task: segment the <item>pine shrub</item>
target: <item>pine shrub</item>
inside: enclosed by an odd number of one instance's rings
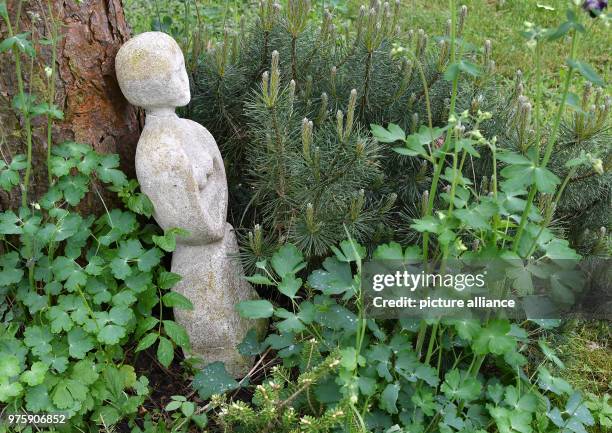
[[[262,0],[254,23],[242,22],[237,31],[226,30],[224,39],[203,55],[194,78],[194,99],[188,115],[210,129],[223,150],[231,188],[231,220],[241,231],[242,255],[248,271],[281,243],[292,242],[311,259],[329,254],[330,247],[349,235],[368,246],[390,240],[415,241],[419,234],[407,228],[412,219],[421,216],[424,191],[430,189],[431,165],[416,158],[407,158],[392,151],[393,145],[374,142],[368,131],[370,124],[396,124],[406,131],[415,132],[422,126],[442,127],[447,124],[452,84],[444,76],[449,64],[449,24],[439,32],[445,35],[433,39],[422,30],[404,30],[398,24],[401,4],[376,1],[361,9],[357,19],[341,29],[328,11],[322,17],[312,11],[308,0],[290,0],[284,10],[272,0]],[[497,79],[490,40],[480,49],[460,39],[461,67],[455,112],[490,112],[492,117],[478,126],[485,137],[497,137],[498,146],[528,152],[534,145],[531,104],[523,92],[522,74],[518,73],[516,83],[506,86]],[[609,141],[609,104],[599,90],[593,97],[563,123],[560,150],[551,163],[555,172],[562,178],[566,159],[583,151],[597,162]],[[555,215],[565,225],[582,222],[587,211],[590,228],[609,227],[610,177],[580,172],[569,184],[565,199]],[[465,163],[465,175],[474,181],[476,187],[486,190],[492,173],[491,158],[483,157]],[[467,9],[461,7],[456,34],[461,37]]]
[[[406,223],[404,215],[411,212],[428,186],[430,168],[397,155],[371,138],[367,130],[370,123],[395,123],[412,131],[422,124],[442,125],[446,120],[451,86],[443,77],[449,51],[446,37],[433,45],[423,30],[404,32],[397,26],[400,4],[373,2],[371,8],[362,7],[358,19],[341,32],[335,25],[333,17],[327,11],[319,24],[315,25],[308,0],[290,1],[285,11],[269,0],[261,3],[257,20],[250,27],[244,24],[235,35],[227,30],[225,39],[204,56],[195,79],[194,101],[190,109],[191,116],[209,128],[224,151],[232,192],[232,217],[237,227],[256,227],[243,240],[245,263],[251,267],[275,246],[286,241],[294,242],[309,257],[322,257],[348,233],[368,245],[392,238],[394,229]],[[459,107],[484,107],[500,104],[489,73],[461,81]],[[466,57],[485,63],[484,70],[493,71],[489,44],[480,55],[474,47],[466,47]],[[431,113],[426,110],[426,99],[430,99]]]

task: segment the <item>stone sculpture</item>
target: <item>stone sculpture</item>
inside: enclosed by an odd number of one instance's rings
[[[154,218],[164,230],[177,227],[187,230],[189,234],[177,239],[177,246],[172,258],[171,270],[183,278],[173,289],[190,299],[194,305],[194,311],[175,309],[175,319],[186,328],[191,340],[193,351],[207,362],[223,361],[228,371],[236,377],[246,374],[252,360],[240,355],[236,348],[251,327],[261,329],[266,323],[249,321],[240,317],[234,308],[238,302],[257,298],[256,293],[244,279],[241,265],[230,256],[238,252],[237,241],[231,225],[226,222],[228,194],[225,170],[221,155],[214,139],[206,128],[190,120],[178,118],[174,109],[190,102],[190,91],[183,53],[173,37],[160,32],[148,32],[136,36],[123,45],[116,57],[116,71],[121,90],[131,104],[145,109],[147,119],[136,150],[136,173],[142,190],[152,201],[154,208]]]

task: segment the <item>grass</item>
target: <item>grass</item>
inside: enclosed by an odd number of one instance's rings
[[[464,39],[479,46],[487,39],[493,40],[493,54],[498,70],[504,77],[511,79],[518,69],[522,69],[529,88],[532,68],[532,53],[520,34],[525,22],[532,22],[545,27],[550,27],[563,21],[569,0],[463,0],[469,11]],[[185,21],[191,29],[197,22],[211,30],[213,34],[219,34],[226,24],[233,26],[246,11],[256,12],[256,1],[242,0],[124,0],[126,15],[134,33],[161,29],[178,37],[185,28]],[[448,2],[441,0],[402,0],[402,27],[416,29],[422,28],[431,36],[439,35],[445,27],[445,23],[449,17]],[[612,32],[598,19],[591,19],[590,24],[589,40],[581,40],[581,51],[584,60],[596,69],[608,83],[611,70],[609,48],[612,44]],[[545,50],[543,58],[543,68],[546,88],[552,92],[560,83],[559,66],[564,64],[568,49],[562,40],[557,42],[555,48]],[[357,16],[361,4],[369,4],[369,0],[312,0],[314,10],[320,11],[322,6],[335,10],[335,14],[349,19]],[[286,4],[287,0],[279,0]]]
[[[572,320],[564,325],[563,335],[557,337],[560,341],[552,342],[559,351],[561,359],[565,362],[566,368],[560,372],[572,385],[598,395],[612,392],[612,329],[608,321],[588,322]]]

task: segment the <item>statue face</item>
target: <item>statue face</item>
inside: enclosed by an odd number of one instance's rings
[[[117,54],[115,64],[118,81],[123,93],[131,104],[147,109],[154,108],[172,108],[187,105],[190,100],[190,93],[189,82],[182,51],[174,39],[170,36],[161,32],[147,32],[136,36],[123,45]]]

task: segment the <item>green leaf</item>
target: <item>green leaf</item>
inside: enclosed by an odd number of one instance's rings
[[[9,169],[0,170],[0,185],[5,191],[10,192],[14,186],[19,185],[20,179],[18,172]]]
[[[89,386],[96,382],[100,374],[99,373],[94,362],[90,359],[85,359],[75,363],[72,368],[72,372],[71,377],[76,380],[84,384]]]
[[[167,290],[171,288],[177,284],[182,278],[181,276],[175,273],[163,271],[159,275],[157,281],[158,286],[163,290]]]
[[[391,143],[397,141],[404,141],[406,137],[404,132],[401,127],[393,123],[389,123],[387,129],[379,125],[373,124],[370,125],[371,131],[374,138],[378,141],[382,143]]]
[[[185,236],[189,233],[186,230],[178,228],[172,228],[165,231],[163,236],[152,236],[152,242],[163,250],[169,252],[173,252],[176,248],[176,236]]]
[[[249,319],[253,319],[268,318],[272,316],[274,311],[274,307],[269,301],[265,300],[251,300],[247,301],[243,301],[237,304],[236,308],[239,314],[243,317]]]
[[[20,378],[23,382],[27,383],[30,387],[38,385],[43,383],[47,372],[49,368],[47,364],[37,361],[32,364],[31,369],[23,373]]]
[[[254,284],[263,285],[273,286],[276,284],[272,281],[266,276],[262,274],[256,274],[248,277],[245,277],[246,280]]]
[[[278,276],[282,278],[289,274],[294,274],[305,267],[306,265],[303,259],[302,253],[292,244],[285,244],[271,257],[271,265]]]
[[[591,66],[583,62],[577,60],[567,59],[567,64],[571,67],[575,69],[587,80],[598,86],[606,86],[604,81]]]
[[[472,346],[475,352],[482,355],[490,353],[501,355],[514,349],[516,345],[514,338],[507,334],[509,334],[511,328],[509,322],[506,320],[496,319],[490,321],[485,328],[482,328],[474,340]]]
[[[27,327],[24,333],[24,342],[26,346],[31,348],[32,353],[37,356],[43,355],[52,351],[52,347],[49,343],[53,340],[53,336],[48,329],[37,326],[31,326]]]
[[[172,361],[174,357],[174,348],[171,342],[166,338],[160,335],[159,342],[157,352],[157,357],[159,361],[164,367],[168,368]]]
[[[247,333],[241,343],[237,346],[239,353],[245,356],[252,356],[259,355],[265,349],[265,345],[258,341],[257,335],[257,331],[255,328],[251,328]]]
[[[531,412],[532,413],[537,411],[538,407],[538,398],[535,394],[527,393],[521,396],[519,392],[513,385],[507,387],[505,393],[504,402],[509,406],[515,411]]]
[[[467,340],[471,340],[478,335],[481,329],[478,321],[474,319],[459,319],[452,322],[458,335],[462,338]]]
[[[460,60],[460,61],[449,65],[446,70],[444,74],[444,79],[448,81],[453,81],[458,78],[459,72],[464,72],[470,75],[475,77],[481,75],[481,71],[479,70],[478,66],[468,61]]]
[[[538,384],[541,389],[545,391],[550,391],[558,395],[568,394],[568,395],[572,392],[572,388],[570,384],[566,381],[564,379],[552,376],[550,372],[546,368],[542,366],[538,368]]]
[[[373,258],[379,260],[392,260],[403,261],[404,259],[403,251],[402,247],[399,243],[395,242],[389,242],[391,243],[379,245],[375,250],[373,254]]]
[[[399,383],[389,383],[385,388],[382,393],[380,397],[380,408],[391,414],[397,414],[398,412],[397,405],[396,405],[399,393],[400,387]]]
[[[0,378],[10,379],[11,378],[18,375],[21,371],[19,360],[16,356],[3,353],[0,359]]]
[[[165,408],[166,411],[172,411],[176,410],[180,408],[183,402],[174,400],[170,402]]]
[[[124,337],[126,332],[124,327],[122,326],[111,324],[106,324],[100,331],[97,336],[97,340],[101,343],[110,345],[114,345],[118,343]]]
[[[49,411],[49,409],[53,407],[51,401],[47,387],[44,385],[36,385],[38,386],[27,388],[25,395],[26,405],[26,409],[33,412],[40,412]]]
[[[278,290],[283,294],[291,299],[295,299],[297,293],[302,285],[302,278],[295,278],[295,275],[289,274],[284,278],[282,280],[278,286]]]
[[[25,32],[13,36],[3,40],[0,44],[0,53],[8,51],[10,49],[15,49],[31,57],[35,57],[36,54],[31,42],[28,38],[30,34],[29,32]]]
[[[14,212],[9,210],[2,213],[0,213],[0,234],[22,234],[22,229],[20,225],[20,219],[16,216]]]
[[[331,249],[334,253],[336,257],[339,261],[348,263],[352,262],[356,262],[365,258],[366,254],[366,249],[361,245],[357,243],[352,240],[343,240],[340,244],[340,249],[336,248],[335,246],[331,246]]]
[[[0,1],[0,16],[1,16],[6,19],[8,17],[8,13],[7,9],[6,4],[3,0],[1,3]]]
[[[541,338],[538,342],[538,344],[540,347],[545,357],[551,361],[559,367],[559,368],[564,369],[565,367],[564,363],[556,355],[553,349],[549,347],[546,343],[544,339]]]
[[[215,362],[208,365],[195,375],[192,385],[194,389],[196,389],[201,399],[205,400],[209,399],[212,395],[221,394],[236,389],[239,385],[237,381],[228,374],[223,363],[221,362]]]
[[[190,343],[188,335],[184,327],[176,322],[168,320],[163,321],[165,331],[167,336],[176,344],[181,347],[188,350],[190,347]]]
[[[144,253],[144,254],[137,259],[138,265],[138,269],[143,272],[149,272],[153,267],[157,266],[160,262],[161,257],[163,257],[163,253],[157,248],[152,248]]]
[[[554,193],[557,185],[561,183],[561,181],[558,176],[557,176],[549,170],[542,167],[538,167],[533,170],[534,181],[539,191],[546,193]]]
[[[171,291],[162,296],[162,300],[163,304],[167,307],[174,307],[185,310],[193,310],[194,308],[193,303],[187,298],[183,295],[177,292]]]
[[[129,258],[117,257],[111,261],[110,265],[110,269],[114,277],[122,280],[126,278],[131,275],[132,271],[128,263]]]
[[[105,262],[103,258],[99,256],[94,256],[89,259],[87,266],[85,268],[85,272],[86,272],[90,275],[97,276],[101,274],[102,273]]]
[[[109,155],[105,155],[100,157],[100,165],[96,168],[96,172],[101,180],[106,183],[111,183],[115,186],[124,186],[127,182],[127,178],[124,173],[115,168],[119,166],[119,156],[116,154],[111,154]]]
[[[14,382],[10,383],[7,378],[0,378],[0,402],[8,402],[14,397],[18,397],[23,391],[22,385],[18,382]]]
[[[84,384],[77,380],[73,379],[61,379],[57,384],[52,394],[53,403],[60,409],[67,409],[71,407],[76,403],[83,402],[87,397],[88,393],[88,389]]]
[[[292,332],[298,333],[305,330],[305,326],[301,321],[298,316],[284,309],[280,308],[275,311],[276,316],[286,319],[282,321],[275,324],[280,333],[286,334]]]
[[[69,204],[73,206],[78,205],[88,191],[89,189],[89,178],[82,174],[71,176],[64,176],[58,181],[57,186],[62,190],[64,197]]]
[[[73,328],[73,323],[70,317],[66,311],[57,306],[52,306],[46,313],[47,318],[51,321],[51,331],[56,334],[65,331],[69,331]]]
[[[148,348],[153,344],[154,344],[158,337],[157,333],[152,332],[152,333],[147,334],[144,338],[141,339],[136,347],[135,352],[138,352],[144,350]]]
[[[127,287],[136,293],[141,293],[145,292],[152,282],[152,277],[151,273],[145,272],[141,272],[139,273],[131,275],[125,279],[125,283]]]
[[[477,398],[480,394],[482,386],[480,382],[466,373],[462,376],[457,368],[446,373],[445,380],[440,389],[450,400],[456,400],[464,402],[468,402]]]
[[[327,295],[338,295],[354,289],[354,281],[349,263],[339,261],[336,257],[327,257],[323,263],[323,269],[316,270],[312,272],[308,279],[308,283],[314,288]]]
[[[73,358],[82,359],[84,358],[87,352],[94,348],[94,342],[92,337],[86,333],[83,329],[79,327],[74,327],[68,334],[68,343],[69,353]]]
[[[340,365],[345,369],[349,371],[353,371],[357,369],[358,365],[365,366],[366,360],[363,356],[359,355],[354,347],[350,347],[340,350],[340,354],[341,358],[340,361]]]
[[[432,216],[427,216],[420,219],[414,219],[410,227],[417,231],[422,232],[438,233],[440,223],[438,219]]]

